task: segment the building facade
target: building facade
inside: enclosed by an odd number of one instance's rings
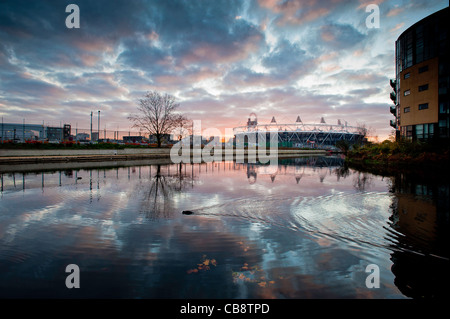
[[[394,104],[390,109],[395,118],[390,123],[396,131],[396,139],[402,138],[415,141],[432,142],[448,142],[449,136],[449,105],[448,101],[449,81],[449,55],[448,34],[449,8],[447,7],[421,20],[406,30],[400,35],[395,44],[396,79],[389,82],[394,91],[390,93],[390,97]]]

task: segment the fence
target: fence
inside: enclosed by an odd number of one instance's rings
[[[106,130],[75,128],[67,124],[59,126],[50,126],[33,124],[15,123],[1,123],[0,138],[1,143],[11,142],[16,143],[39,142],[44,142],[58,143],[66,141],[82,142],[100,142],[123,143],[136,143],[147,142],[149,143],[156,142],[156,138],[143,131]],[[168,135],[164,138],[168,140]]]

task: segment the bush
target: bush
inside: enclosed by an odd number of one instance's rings
[[[335,146],[341,151],[345,154],[347,154],[350,148],[350,143],[348,141],[344,140],[341,140],[337,141]]]
[[[375,144],[368,144],[358,148],[354,148],[349,151],[347,157],[349,160],[370,161],[374,162],[395,163],[421,163],[429,165],[430,164],[437,161],[443,161],[443,159],[448,158],[449,151],[448,146],[443,146],[439,144],[423,143],[419,141],[411,141],[403,139],[395,142],[388,140]]]

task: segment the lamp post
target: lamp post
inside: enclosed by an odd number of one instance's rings
[[[92,117],[93,113],[91,110],[90,119],[90,141],[92,144]]]
[[[98,141],[100,138],[100,110],[98,110]]]

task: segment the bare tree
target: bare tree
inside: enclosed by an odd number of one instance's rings
[[[185,116],[181,114],[176,114],[174,117],[174,126],[172,132],[173,135],[179,140],[193,134],[192,125],[193,127],[193,122]]]
[[[365,138],[369,137],[373,137],[375,133],[375,129],[372,127],[367,128],[367,125],[364,123],[357,122],[356,124],[358,129],[357,128],[358,133],[362,135]]]
[[[172,133],[173,129],[178,125],[180,116],[183,116],[174,112],[179,106],[174,96],[167,94],[162,94],[156,91],[150,91],[145,94],[143,98],[139,99],[137,108],[139,112],[138,114],[132,114],[127,118],[133,122],[133,127],[137,127],[145,130],[150,134],[155,135],[158,147],[161,147],[163,135]]]
[[[366,125],[367,124],[358,122],[356,123],[357,127],[357,133],[363,136],[363,138],[367,137],[368,132],[369,130]]]

